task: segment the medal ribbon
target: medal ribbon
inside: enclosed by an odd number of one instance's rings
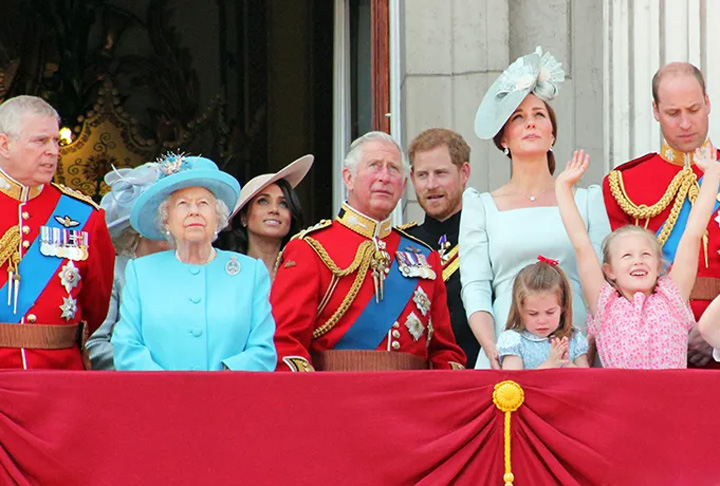
[[[42,238],[38,236],[20,261],[18,272],[22,278],[20,286],[21,290],[18,300],[17,313],[13,313],[13,304],[7,305],[6,299],[0,298],[0,322],[13,323],[18,323],[35,303],[37,299],[65,260],[64,258],[43,256],[40,252],[40,246]],[[72,214],[74,219],[80,223],[77,229],[82,231],[94,209],[86,203],[62,194],[55,208],[44,225],[53,228],[58,228],[58,241],[60,234],[59,229],[65,228],[53,218],[55,214],[64,215]],[[0,290],[0,296],[7,296],[11,282],[7,282]],[[57,230],[53,229],[53,233]]]

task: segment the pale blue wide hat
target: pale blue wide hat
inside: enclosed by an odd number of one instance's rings
[[[161,240],[166,239],[157,220],[159,205],[175,191],[190,187],[204,187],[225,203],[230,210],[234,207],[240,193],[240,184],[233,176],[220,170],[212,160],[198,156],[187,156],[183,154],[168,154],[155,163],[159,171],[158,180],[142,193],[133,204],[130,215],[131,225],[143,236],[150,239]]]
[[[120,235],[126,228],[130,227],[130,215],[131,209],[136,200],[153,184],[158,180],[160,172],[155,163],[147,163],[137,167],[116,169],[115,168],[104,176],[105,183],[110,187],[110,191],[104,195],[100,203],[101,208],[104,209],[106,222],[110,235],[114,238]]]
[[[519,58],[506,69],[489,88],[484,97],[476,114],[475,123],[475,134],[482,139],[492,139],[502,128],[513,113],[526,97],[530,93],[547,102],[555,98],[559,90],[559,85],[564,79],[564,72],[560,64],[551,54],[542,52],[542,48],[538,46],[534,52]]]

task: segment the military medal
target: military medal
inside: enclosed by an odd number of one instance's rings
[[[62,266],[62,268],[58,275],[60,278],[62,284],[69,295],[71,290],[78,286],[78,282],[82,279],[77,268],[74,264],[73,261],[69,261],[66,265]]]
[[[383,241],[376,238],[372,240],[375,244],[375,250],[370,263],[375,292],[375,298],[377,304],[384,298],[384,281],[386,276],[389,272],[390,256],[386,250],[386,243]]]
[[[441,261],[444,266],[448,262],[449,256],[448,251],[452,245],[447,239],[446,234],[443,234],[438,241],[438,248],[439,246],[438,252],[441,258]]]
[[[416,306],[423,316],[426,316],[430,309],[430,301],[427,295],[422,288],[423,287],[418,286],[414,293],[413,300]]]
[[[411,278],[433,279],[437,278],[435,273],[422,251],[414,247],[409,247],[404,251],[400,251],[396,252],[396,258],[398,259],[400,272],[404,277]]]
[[[239,274],[241,267],[240,263],[238,261],[236,256],[231,256],[230,260],[226,263],[225,268],[226,273],[231,276],[234,276]]]
[[[415,341],[418,341],[422,336],[424,330],[424,326],[418,317],[414,312],[411,312],[406,319],[405,325]]]
[[[67,321],[73,319],[77,311],[77,302],[70,294],[67,298],[63,297],[63,304],[58,307],[62,310],[61,318],[63,318]]]

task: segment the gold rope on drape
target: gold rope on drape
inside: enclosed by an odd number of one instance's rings
[[[516,411],[524,402],[524,391],[520,385],[511,380],[505,380],[495,385],[493,393],[493,402],[499,410],[505,413],[504,422],[504,451],[505,473],[503,477],[506,486],[513,486],[514,478],[511,466],[511,420],[512,412]]]

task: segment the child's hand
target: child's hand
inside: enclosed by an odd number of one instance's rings
[[[574,151],[572,160],[567,163],[566,167],[556,180],[556,185],[571,187],[576,184],[586,171],[589,165],[589,154],[585,154],[584,150]]]
[[[557,338],[550,338],[551,346],[548,360],[548,364],[556,368],[563,367],[569,363],[568,354],[568,341],[567,336],[561,339]]]
[[[720,165],[717,160],[716,149],[712,144],[708,144],[707,150],[696,149],[694,155],[694,163],[705,173],[720,174]]]

